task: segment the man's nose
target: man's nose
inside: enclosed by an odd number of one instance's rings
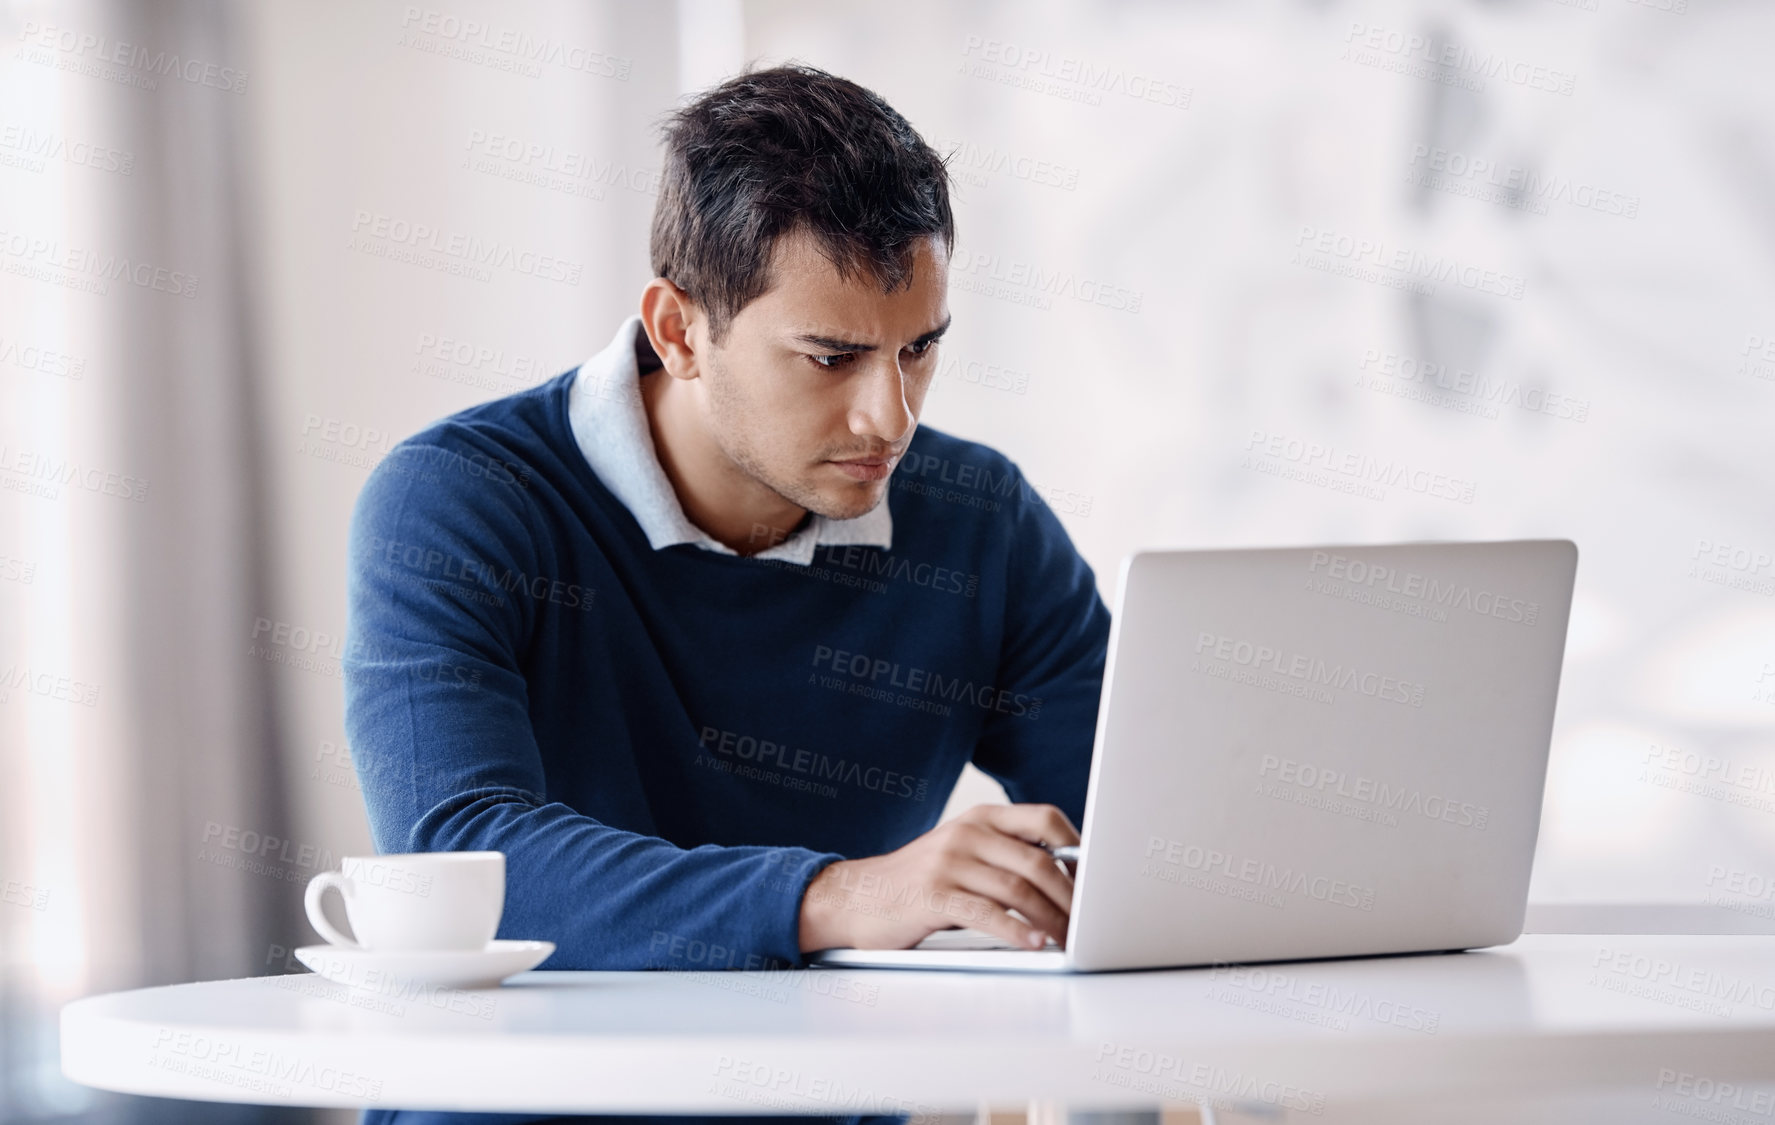
[[[859,436],[875,437],[889,444],[898,443],[914,422],[913,413],[906,399],[904,374],[897,361],[890,359],[873,367],[862,380],[851,408],[850,430]]]

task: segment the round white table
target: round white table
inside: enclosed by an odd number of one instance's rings
[[[190,1099],[290,1105],[598,1113],[938,1113],[1046,1099],[1082,1110],[1147,1110],[1183,1102],[1309,1120],[1340,1104],[1457,1099],[1466,1096],[1557,1096],[1602,1088],[1694,1102],[1673,1112],[1704,1119],[1721,1109],[1721,1093],[1775,1080],[1775,937],[1613,936],[1527,936],[1512,945],[1475,953],[1076,976],[832,970],[752,973],[530,972],[488,991],[424,990],[377,983],[353,991],[305,974],[189,984],[90,997],[67,1005],[61,1016],[62,1069],[72,1079],[101,1089]]]

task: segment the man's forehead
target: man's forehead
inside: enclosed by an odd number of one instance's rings
[[[848,262],[846,270],[833,260],[832,251],[813,234],[803,228],[797,228],[778,237],[773,245],[770,264],[772,287],[797,284],[824,293],[840,290],[854,290],[860,295],[870,292],[882,296],[881,281],[861,259]],[[914,277],[923,272],[947,273],[948,254],[939,237],[932,235],[919,238],[910,246],[907,263]]]
[[[856,269],[844,278],[807,235],[800,235],[797,247],[785,248],[790,236],[780,239],[773,264],[772,286],[753,303],[769,311],[775,333],[786,337],[863,341],[889,334],[919,336],[941,329],[948,320],[946,262],[941,243],[933,239],[931,249],[915,249],[911,272],[904,284],[885,292],[879,279],[865,269]]]

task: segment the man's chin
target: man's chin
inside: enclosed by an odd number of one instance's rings
[[[849,520],[859,518],[869,513],[882,503],[886,494],[886,481],[862,482],[836,489],[822,488],[809,500],[817,500],[817,504],[802,500],[802,506],[829,520]]]

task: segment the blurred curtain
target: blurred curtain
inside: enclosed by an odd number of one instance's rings
[[[198,82],[125,64],[101,64],[100,75],[68,69],[120,43],[220,66],[238,66],[229,5],[211,0],[112,1],[6,9],[0,77],[6,123],[51,139],[41,168],[7,167],[0,229],[48,249],[10,253],[0,283],[0,336],[28,347],[61,349],[81,361],[78,379],[34,369],[6,381],[0,419],[10,484],[0,500],[0,552],[32,575],[0,591],[0,666],[15,669],[0,717],[5,804],[0,871],[14,892],[0,908],[5,967],[0,979],[0,1120],[195,1121],[306,1119],[308,1113],[101,1095],[59,1077],[56,1011],[67,1000],[93,992],[263,973],[267,949],[297,930],[286,885],[243,868],[244,849],[214,849],[218,826],[285,840],[290,819],[280,774],[276,700],[267,663],[247,656],[253,622],[266,602],[266,517],[249,286],[252,217],[243,213],[243,96]],[[105,280],[103,294],[70,284],[54,261],[79,263],[81,252],[129,258],[134,277]],[[81,144],[131,152],[128,172],[73,164],[66,151]],[[154,270],[196,278],[194,296],[156,289]],[[106,491],[106,474],[147,483],[139,500]],[[52,484],[60,460],[82,468],[70,483]]]

